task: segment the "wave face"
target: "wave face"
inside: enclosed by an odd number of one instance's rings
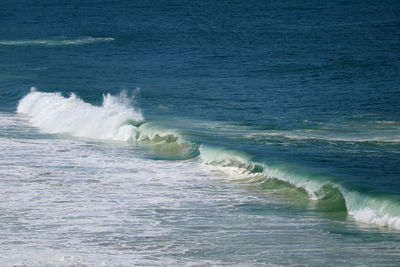
[[[107,42],[115,40],[115,39],[110,37],[106,38],[98,38],[92,37],[88,36],[90,37],[85,37],[73,39],[58,38],[46,39],[23,40],[0,40],[0,45],[15,46],[40,45],[45,46],[54,46],[75,45],[80,45],[96,43],[103,42]]]
[[[206,167],[234,181],[258,184],[260,188],[274,191],[283,188],[290,194],[296,194],[303,192],[311,201],[315,201],[319,208],[326,210],[337,210],[346,212],[359,222],[400,229],[400,206],[397,200],[386,197],[378,197],[347,188],[332,178],[308,173],[300,174],[295,167],[285,166],[271,167],[266,162],[261,163],[253,161],[250,155],[236,151],[213,147],[204,144],[198,145],[185,140],[177,130],[163,128],[151,122],[146,122],[141,110],[132,107],[124,94],[117,96],[103,95],[103,106],[95,106],[85,102],[73,94],[66,98],[59,93],[42,93],[32,89],[30,93],[21,99],[17,109],[18,113],[29,115],[32,124],[47,133],[69,134],[73,136],[89,138],[99,140],[110,140],[131,142],[149,145],[158,152],[171,158],[196,158]],[[298,192],[293,192],[294,187]]]
[[[305,192],[310,200],[316,202],[318,208],[328,211],[345,211],[357,221],[364,223],[382,226],[400,230],[400,205],[398,201],[387,196],[383,197],[374,196],[349,189],[329,177],[319,176],[311,174],[299,174],[295,168],[286,166],[278,167],[273,167],[263,164],[253,162],[248,155],[234,151],[201,146],[200,149],[202,162],[213,170],[226,175],[235,181],[261,184],[261,188],[274,191],[283,187],[289,194],[295,194],[290,188],[294,187],[301,191]]]

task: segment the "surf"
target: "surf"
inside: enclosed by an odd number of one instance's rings
[[[69,97],[65,97],[58,93],[47,93],[37,92],[35,88],[32,88],[30,93],[21,100],[17,109],[18,113],[26,114],[30,116],[30,122],[35,126],[47,133],[53,133],[68,134],[79,137],[85,137],[100,140],[129,141],[136,139],[136,130],[140,124],[145,120],[141,111],[124,105],[120,98],[109,95],[103,95],[103,102],[102,106],[95,106],[85,102],[72,93]]]
[[[69,97],[65,97],[59,93],[43,93],[32,87],[31,91],[20,100],[17,109],[18,113],[27,115],[31,124],[46,133],[55,134],[64,134],[97,140],[126,142],[132,144],[147,145],[159,153],[170,159],[187,159],[199,161],[206,168],[210,169],[225,179],[244,184],[257,186],[263,190],[275,191],[284,189],[289,194],[297,196],[304,195],[321,209],[327,211],[343,211],[359,222],[391,228],[400,230],[400,206],[397,199],[388,195],[377,195],[345,185],[339,180],[323,175],[299,172],[296,167],[285,165],[273,166],[265,162],[258,162],[252,159],[252,156],[239,151],[191,142],[178,130],[162,127],[153,122],[147,122],[140,109],[133,106],[124,94],[114,96],[110,94],[103,95],[103,102],[101,106],[96,106],[85,102],[72,92]]]

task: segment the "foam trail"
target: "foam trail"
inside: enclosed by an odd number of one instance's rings
[[[303,130],[281,131],[271,131],[259,133],[255,133],[247,134],[246,137],[251,139],[270,138],[283,138],[295,140],[313,140],[324,141],[360,143],[372,142],[385,143],[400,143],[400,137],[399,132],[400,128],[397,122],[393,122],[392,124],[388,124],[390,127],[385,128],[381,126],[378,130],[376,126],[374,129],[371,125],[359,125],[359,129],[348,128],[346,133],[341,133],[339,129],[332,129],[332,131]],[[386,124],[379,122],[375,122],[376,125],[382,124],[383,126],[387,126]]]
[[[98,38],[92,37],[88,36],[90,37],[85,37],[73,39],[58,38],[46,39],[23,40],[0,40],[0,45],[17,46],[36,45],[51,46],[74,45],[79,45],[95,43],[103,42],[107,42],[115,40],[115,39],[110,37],[104,38]]]
[[[29,115],[31,116],[30,122],[35,126],[48,133],[65,133],[80,137],[84,137],[101,140],[114,140],[123,141],[136,140],[137,128],[145,119],[140,111],[126,105],[120,97],[116,97],[109,94],[103,96],[103,106],[95,106],[85,102],[78,98],[75,94],[71,94],[68,98],[63,97],[60,93],[45,93],[33,91],[23,98],[18,105],[17,112]]]

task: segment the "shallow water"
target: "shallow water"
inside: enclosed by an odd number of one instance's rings
[[[215,174],[198,161],[187,161],[153,160],[140,155],[131,146],[119,143],[102,143],[42,134],[26,125],[25,117],[2,114],[1,126],[6,135],[0,138],[1,152],[2,177],[0,189],[2,197],[1,211],[2,231],[1,261],[6,265],[69,265],[73,264],[90,265],[148,265],[269,264],[273,265],[302,264],[320,265],[328,261],[333,264],[363,265],[392,264],[399,260],[398,248],[399,236],[397,232],[357,223],[342,213],[322,212],[307,201],[306,196],[298,192],[296,201],[286,196],[289,192],[270,191],[260,186],[251,186],[229,181],[226,176]],[[25,131],[34,136],[18,138]]]

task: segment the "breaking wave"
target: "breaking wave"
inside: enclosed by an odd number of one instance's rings
[[[36,92],[33,88],[32,92],[23,98],[18,105],[17,112],[29,115],[31,123],[45,132],[50,133],[55,133],[68,134],[79,137],[93,138],[99,140],[109,140],[124,141],[135,140],[138,126],[145,121],[141,111],[125,105],[120,99],[109,94],[103,96],[103,106],[95,106],[85,102],[72,93],[68,98],[64,97],[59,93],[48,93]]]
[[[18,113],[25,114],[30,116],[30,123],[47,133],[58,134],[66,134],[79,137],[108,141],[122,141],[126,142],[139,143],[143,145],[149,145],[160,153],[171,157],[184,158],[191,157],[197,148],[192,144],[184,140],[177,131],[163,128],[152,123],[147,123],[141,111],[132,107],[125,94],[114,96],[109,94],[103,95],[103,104],[99,106],[92,105],[83,101],[73,93],[69,97],[65,97],[58,93],[47,93],[39,92],[33,87],[30,93],[20,100],[17,110]]]
[[[273,167],[252,161],[248,155],[234,151],[207,147],[202,145],[200,148],[200,157],[204,165],[211,166],[211,169],[224,174],[234,180],[244,182],[261,184],[262,189],[266,187],[270,190],[275,190],[282,187],[289,189],[294,187],[301,192],[305,192],[310,200],[315,201],[318,207],[324,210],[331,211],[342,211],[346,212],[359,222],[397,229],[400,230],[400,205],[397,199],[392,198],[385,196],[378,197],[346,188],[338,182],[331,178],[309,174],[300,175],[295,169],[287,166]],[[293,195],[293,190],[289,192]],[[268,186],[264,185],[268,182]]]
[[[83,101],[73,93],[67,98],[58,93],[47,93],[39,92],[34,89],[19,101],[17,112],[28,115],[30,119],[30,123],[47,133],[68,134],[73,136],[89,138],[100,140],[109,140],[129,142],[147,145],[172,158],[190,158],[199,160],[204,166],[233,180],[246,183],[255,183],[264,188],[275,190],[282,188],[293,188],[305,194],[311,201],[315,201],[321,209],[327,210],[344,211],[360,222],[398,229],[400,230],[400,205],[398,199],[390,198],[390,196],[378,196],[360,192],[344,186],[333,178],[315,175],[308,173],[300,174],[296,169],[289,166],[271,166],[253,161],[249,155],[236,151],[203,145],[198,145],[185,140],[178,130],[164,128],[152,122],[146,122],[140,109],[132,107],[124,94],[117,96],[103,95],[103,104],[99,106],[92,105]]]

